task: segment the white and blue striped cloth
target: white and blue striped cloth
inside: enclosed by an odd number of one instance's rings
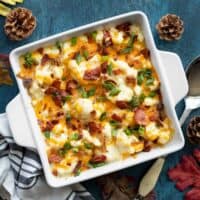
[[[90,193],[86,191],[84,187],[79,184],[76,184],[70,187],[52,188],[47,185],[43,176],[41,163],[37,152],[18,146],[14,141],[6,118],[6,114],[0,114],[0,199],[13,200],[94,200]]]

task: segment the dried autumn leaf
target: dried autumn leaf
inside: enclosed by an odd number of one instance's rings
[[[198,149],[193,152],[193,156],[191,155],[184,155],[181,160],[179,164],[178,164],[174,167],[170,169],[169,168],[168,174],[169,178],[176,183],[176,187],[181,191],[186,190],[186,189],[191,187],[191,190],[187,191],[185,195],[185,200],[199,200],[200,198],[200,167],[198,162],[197,162],[199,157],[200,151],[199,149]],[[196,161],[195,159],[196,157]]]
[[[8,56],[4,55],[0,55],[0,86],[4,84],[7,85],[12,85],[13,83],[12,79],[10,75],[10,65],[9,61]]]

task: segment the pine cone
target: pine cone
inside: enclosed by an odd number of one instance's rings
[[[33,16],[31,11],[25,8],[18,7],[18,8],[13,9],[8,15],[5,22],[4,29],[6,34],[11,40],[15,40],[18,41],[23,39],[26,38],[31,35],[34,30],[36,26],[36,18]]]
[[[156,26],[156,28],[160,37],[160,39],[167,40],[167,41],[178,40],[180,39],[182,34],[184,31],[183,21],[180,18],[180,17],[173,14],[167,14],[161,18],[159,22]]]
[[[200,116],[196,116],[198,117],[195,117],[191,119],[189,124],[187,128],[187,135],[191,143],[196,144],[200,144]]]

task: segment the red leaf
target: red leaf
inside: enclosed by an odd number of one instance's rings
[[[193,156],[195,157],[198,162],[200,162],[200,149],[195,149],[193,152]]]
[[[200,188],[196,188],[192,189],[185,194],[185,200],[200,200]]]

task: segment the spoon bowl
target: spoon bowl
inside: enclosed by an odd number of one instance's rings
[[[200,107],[200,56],[199,56],[190,63],[186,71],[186,75],[188,80],[189,90],[187,97],[185,99],[185,109],[180,119],[180,124],[182,125],[192,110],[196,109]]]

